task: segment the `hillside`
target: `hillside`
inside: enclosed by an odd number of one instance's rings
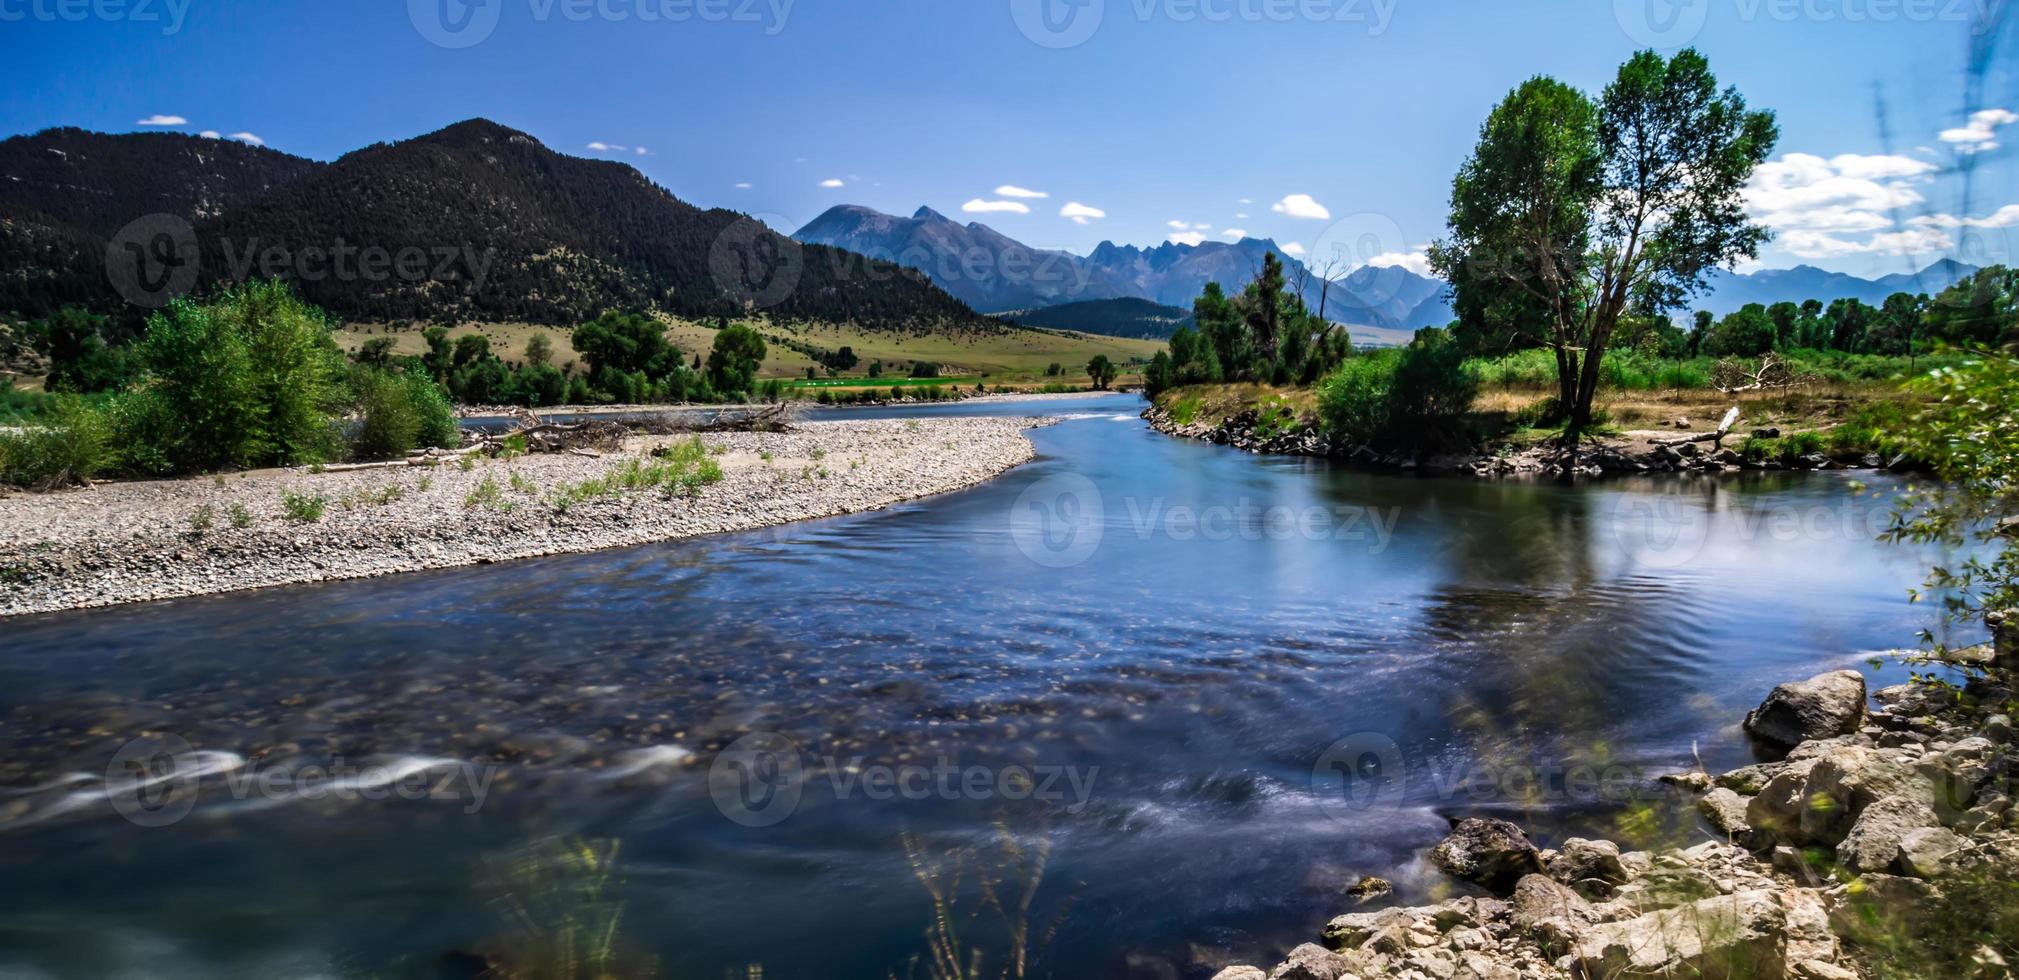
[[[163,212],[194,222],[199,291],[247,278],[288,278],[304,296],[341,318],[356,320],[484,320],[573,325],[611,307],[650,308],[701,319],[764,312],[776,319],[858,324],[885,329],[1001,329],[916,273],[831,248],[800,245],[733,211],[700,209],[679,200],[626,164],[564,156],[525,134],[485,120],[470,120],[415,139],[366,147],[326,165],[239,143],[172,134],[109,135],[59,129],[0,143],[0,254],[0,309],[32,317],[71,303],[132,314],[108,281],[104,260],[109,237],[134,219]]]
[[[987,322],[919,275],[823,247],[801,247],[732,211],[700,209],[679,200],[626,164],[562,156],[525,134],[484,120],[470,120],[418,138],[354,151],[313,176],[201,225],[204,282],[241,277],[248,253],[274,248],[295,256],[348,244],[427,256],[425,275],[296,277],[305,296],[338,314],[358,319],[457,318],[563,324],[580,322],[609,307],[653,308],[689,317],[738,316],[761,309],[777,318],[921,329],[935,323],[987,328]]]
[[[104,262],[109,239],[130,222],[147,215],[166,214],[197,223],[317,172],[326,165],[246,143],[173,133],[106,134],[61,127],[0,141],[0,277],[0,311],[36,318],[64,305],[86,304],[109,308],[119,302],[108,286]]]
[[[998,318],[1015,324],[1065,330],[1116,337],[1166,339],[1179,327],[1192,325],[1193,319],[1189,310],[1136,298],[1089,300],[999,314]]]

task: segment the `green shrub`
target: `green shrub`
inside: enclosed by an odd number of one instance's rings
[[[324,515],[327,505],[327,498],[321,495],[313,495],[284,490],[281,494],[283,511],[290,520],[300,523],[318,523]]]
[[[1392,389],[1401,354],[1400,350],[1384,350],[1349,359],[1319,384],[1317,395],[1320,416],[1329,430],[1336,434],[1357,442],[1368,442],[1383,437],[1389,430]]]
[[[280,283],[254,283],[228,291],[213,304],[201,305],[179,300],[150,318],[136,355],[145,371],[129,404],[116,413],[120,443],[136,467],[158,472],[182,472],[319,462],[334,457],[340,444],[333,414],[341,400],[342,357],[321,315]]]
[[[72,395],[56,395],[44,407],[41,420],[16,432],[0,433],[0,482],[29,489],[44,490],[85,482],[109,468],[114,461],[109,427],[105,415]]]
[[[234,528],[242,529],[250,526],[254,520],[253,514],[241,503],[233,503],[227,510],[227,516]]]

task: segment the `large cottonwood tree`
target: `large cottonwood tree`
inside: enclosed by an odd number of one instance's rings
[[[1709,271],[1755,254],[1769,234],[1745,214],[1742,191],[1753,170],[1768,158],[1779,136],[1772,113],[1751,110],[1735,88],[1720,90],[1704,56],[1688,48],[1669,59],[1649,50],[1630,59],[1596,102],[1568,85],[1542,76],[1523,83],[1490,113],[1473,154],[1453,180],[1449,238],[1432,249],[1433,266],[1473,303],[1491,304],[1496,295],[1547,318],[1537,329],[1556,356],[1561,407],[1572,442],[1589,425],[1602,361],[1624,314],[1665,314],[1701,290]]]

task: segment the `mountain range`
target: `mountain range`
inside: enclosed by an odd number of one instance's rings
[[[250,276],[288,278],[306,298],[340,317],[365,320],[428,319],[578,324],[611,307],[654,309],[692,317],[737,316],[760,308],[777,318],[919,331],[946,325],[993,331],[1002,329],[915,272],[822,246],[803,246],[734,211],[700,209],[674,197],[626,164],[559,155],[525,133],[477,118],[408,140],[365,147],[325,164],[231,141],[162,133],[113,135],[62,128],[0,141],[0,284],[0,311],[28,319],[74,303],[123,312],[120,264],[178,234],[192,241],[168,243],[194,255],[196,289]]]
[[[1061,304],[1073,308],[1064,318],[1089,332],[1138,331],[1141,311],[1100,302],[1129,298],[1187,311],[1208,281],[1217,281],[1231,294],[1253,278],[1268,251],[1282,257],[1292,286],[1300,284],[1307,305],[1352,328],[1356,343],[1405,343],[1415,328],[1446,325],[1455,316],[1446,284],[1399,267],[1362,267],[1332,282],[1328,295],[1320,296],[1325,282],[1270,239],[1244,238],[1235,242],[1167,243],[1149,248],[1102,242],[1084,258],[1066,251],[1034,249],[976,221],[963,225],[925,207],[907,219],[852,205],[834,207],[793,235],[803,242],[838,246],[917,269],[976,309],[1039,325],[1038,309]],[[1719,269],[1708,279],[1708,290],[1679,315],[1703,308],[1723,317],[1750,303],[1856,298],[1876,307],[1897,291],[1934,294],[1976,271],[1974,266],[1945,258],[1918,272],[1869,280],[1807,266],[1742,274]],[[1116,322],[1105,330],[1089,325],[1089,317],[1112,316]]]
[[[1761,270],[1744,275],[1720,269],[1709,277],[1707,293],[1691,305],[1691,309],[1705,309],[1721,317],[1752,303],[1768,305],[1784,301],[1799,303],[1813,298],[1826,304],[1835,299],[1854,298],[1876,307],[1897,292],[1936,294],[1978,271],[1978,267],[1945,257],[1917,272],[1894,274],[1875,279],[1866,279],[1804,265],[1786,269]]]
[[[1000,313],[1075,302],[1132,298],[1188,310],[1207,282],[1217,281],[1235,293],[1260,270],[1264,255],[1273,252],[1283,259],[1290,282],[1302,284],[1307,302],[1316,310],[1322,301],[1328,318],[1370,328],[1391,343],[1417,326],[1440,325],[1450,319],[1444,284],[1398,267],[1364,268],[1323,288],[1325,283],[1270,239],[1244,238],[1235,242],[1167,243],[1149,248],[1103,242],[1087,256],[1028,246],[976,221],[963,225],[925,207],[907,219],[854,205],[835,206],[793,234],[800,242],[840,247],[919,270],[949,292],[985,313]]]

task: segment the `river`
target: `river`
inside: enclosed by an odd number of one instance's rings
[[[1059,414],[1065,421],[1033,432],[1038,460],[975,489],[854,517],[609,552],[9,620],[0,629],[0,976],[462,976],[483,956],[536,964],[567,927],[620,910],[615,955],[625,971],[672,977],[930,977],[936,887],[962,959],[978,953],[994,976],[1021,920],[1033,977],[1207,977],[1225,960],[1268,962],[1352,904],[1340,891],[1363,874],[1384,875],[1409,899],[1451,888],[1418,859],[1456,813],[1506,814],[1549,843],[1580,832],[1651,843],[1703,836],[1653,777],[1703,761],[1715,771],[1749,758],[1736,722],[1773,685],[1911,644],[1927,613],[1905,601],[1922,563],[1874,540],[1890,478],[1829,473],[1632,479],[1577,486],[1369,474],[1306,459],[1256,457],[1152,433],[1132,396],[873,410],[881,414]],[[611,853],[613,873],[541,878],[524,872],[540,857]],[[140,766],[107,782],[106,756],[134,731],[148,734],[114,762]],[[176,780],[151,777],[173,756]]]

